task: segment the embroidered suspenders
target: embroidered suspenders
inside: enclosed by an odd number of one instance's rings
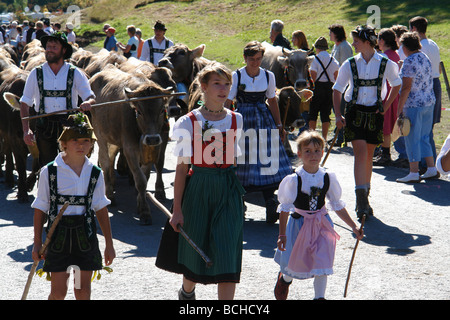
[[[169,48],[169,40],[165,39],[165,49],[162,49],[154,48],[152,42],[150,38],[147,42],[148,42],[149,49],[150,55],[150,62],[154,64],[154,53],[157,53],[164,54],[165,50],[168,48]]]
[[[352,73],[353,81],[353,88],[352,97],[351,101],[347,105],[347,109],[355,105],[358,97],[358,93],[359,87],[363,87],[376,86],[377,88],[377,100],[376,104],[380,112],[383,112],[382,97],[381,98],[382,84],[385,70],[388,60],[386,57],[382,57],[380,64],[379,70],[378,77],[374,79],[359,79],[357,67],[354,57],[350,57],[349,60]]]
[[[66,98],[66,109],[72,109],[72,89],[74,81],[74,73],[76,66],[70,65],[67,77],[67,84],[65,90],[44,90],[44,78],[43,73],[42,66],[36,67],[37,75],[37,80],[39,91],[40,99],[39,114],[45,114],[45,106],[44,102],[46,97],[61,98]]]
[[[58,193],[57,180],[57,168],[52,161],[47,165],[48,169],[49,179],[50,200],[49,219],[48,218],[47,233],[58,213],[58,205],[63,205],[67,200],[70,205],[86,206],[85,220],[86,230],[89,238],[96,234],[95,214],[94,210],[91,208],[93,195],[100,172],[101,169],[94,165],[92,168],[89,184],[87,189],[87,193],[85,196],[71,195],[62,195]]]

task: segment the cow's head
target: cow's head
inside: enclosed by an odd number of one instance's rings
[[[304,89],[300,91],[296,91],[293,87],[285,87],[280,90],[278,97],[278,102],[280,111],[280,115],[283,122],[286,128],[298,128],[302,127],[305,123],[302,113],[310,110],[306,107],[310,104],[305,103],[312,98],[312,93],[310,90]]]
[[[170,69],[161,67],[156,67],[152,72],[149,79],[157,84],[163,88],[172,88],[176,89],[177,85],[174,80]],[[169,117],[175,117],[179,116],[182,112],[181,113],[181,108],[178,104],[179,100],[174,97],[169,99],[169,102],[167,112]]]
[[[136,119],[139,130],[141,133],[141,143],[148,146],[158,146],[162,141],[160,133],[167,120],[166,115],[169,99],[168,97],[159,98],[139,101],[131,102],[131,106],[136,114]],[[164,89],[152,82],[146,82],[134,90],[128,88],[124,88],[124,91],[127,98],[136,98],[148,96],[153,96],[166,95],[172,93],[172,88]]]
[[[285,75],[287,82],[291,85],[298,91],[308,87],[309,83],[309,67],[314,57],[310,55],[311,51],[307,51],[300,49],[294,50],[290,50],[283,48],[283,55],[277,58],[284,70]]]
[[[158,66],[163,67],[169,68],[172,72],[174,81],[178,83],[186,80],[192,78],[193,68],[193,63],[194,59],[202,57],[205,47],[204,43],[191,51],[186,45],[178,44],[171,47],[166,50],[163,58],[159,61]]]

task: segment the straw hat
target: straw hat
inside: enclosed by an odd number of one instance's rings
[[[408,136],[409,132],[410,132],[411,124],[410,119],[402,115],[397,119],[397,120],[394,125],[391,138],[394,143],[400,136]]]

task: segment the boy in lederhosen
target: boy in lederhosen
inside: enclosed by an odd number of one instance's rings
[[[344,62],[340,68],[339,73],[333,88],[333,101],[336,118],[336,126],[340,129],[344,127],[344,133],[345,141],[352,143],[354,154],[354,170],[356,201],[356,211],[359,219],[373,215],[373,211],[369,204],[368,199],[372,170],[372,160],[375,147],[383,141],[383,116],[397,96],[402,82],[398,74],[398,67],[394,62],[377,53],[374,48],[377,43],[377,38],[374,28],[370,26],[359,26],[352,31],[353,45],[358,54]],[[341,115],[340,107],[341,97],[345,90],[344,98],[346,103],[345,116]],[[386,91],[386,79],[392,88],[385,101]]]
[[[86,156],[90,151],[95,139],[94,131],[86,115],[80,113],[70,116],[64,125],[64,129],[58,140],[63,151],[51,162],[41,169],[37,196],[32,205],[34,209],[34,245],[32,255],[34,260],[45,259],[43,270],[51,274],[51,292],[49,296],[49,300],[64,299],[67,292],[67,283],[70,267],[74,269],[75,282],[74,291],[76,299],[89,299],[91,291],[91,279],[93,271],[102,269],[102,259],[97,238],[95,216],[96,216],[105,239],[105,265],[110,265],[115,257],[107,206],[111,201],[106,198],[103,174],[100,168],[94,165]],[[39,251],[42,246],[42,237],[43,225],[47,219],[46,231],[48,232],[60,209],[67,200],[69,204],[57,226],[44,256],[39,257]]]

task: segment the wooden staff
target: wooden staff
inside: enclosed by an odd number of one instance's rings
[[[350,277],[352,266],[357,248],[360,240],[358,239],[357,238],[356,242],[352,255],[350,263],[346,281],[345,286],[344,293],[344,297],[346,297],[347,293],[348,285]],[[364,225],[366,216],[364,215],[363,215],[361,223],[360,230],[362,230]]]
[[[91,107],[95,108],[131,102],[136,102],[146,100],[156,99],[161,98],[175,96],[181,96],[187,94],[184,92],[180,92],[176,93],[166,94],[161,95],[149,96],[133,98],[126,99],[114,101],[92,104]],[[32,116],[22,118],[22,120],[29,120],[41,118],[64,113],[68,113],[77,111],[81,111],[81,108],[74,108],[72,109],[61,110],[48,113]]]
[[[290,99],[292,98],[288,97],[287,103],[286,105],[286,109],[284,114],[283,121],[282,126],[283,124],[283,129],[285,128],[286,120],[287,120],[287,116],[290,105]]]
[[[450,89],[449,82],[446,71],[444,65],[443,61],[440,61],[441,70],[443,74],[444,80],[446,87],[446,89],[450,100]]]
[[[197,246],[193,241],[186,233],[183,228],[179,225],[177,226],[179,230],[181,234],[186,240],[197,252],[202,258],[205,262],[207,267],[212,267],[213,263],[209,257],[204,253],[202,249]],[[172,215],[167,208],[158,201],[154,196],[154,195],[147,191],[147,195],[158,208],[170,219]]]
[[[332,149],[333,148],[339,133],[340,129],[338,127],[335,133],[335,135],[332,141],[331,146],[330,146],[324,159],[321,164],[322,168],[323,167]]]
[[[66,202],[60,210],[56,218],[52,224],[48,233],[46,239],[44,243],[39,251],[39,257],[41,257],[44,253],[49,243],[57,225],[62,217],[62,216],[64,212],[67,208],[70,202]],[[32,280],[36,270],[39,260],[38,261],[34,261],[29,274],[28,278],[21,300],[26,300]]]

